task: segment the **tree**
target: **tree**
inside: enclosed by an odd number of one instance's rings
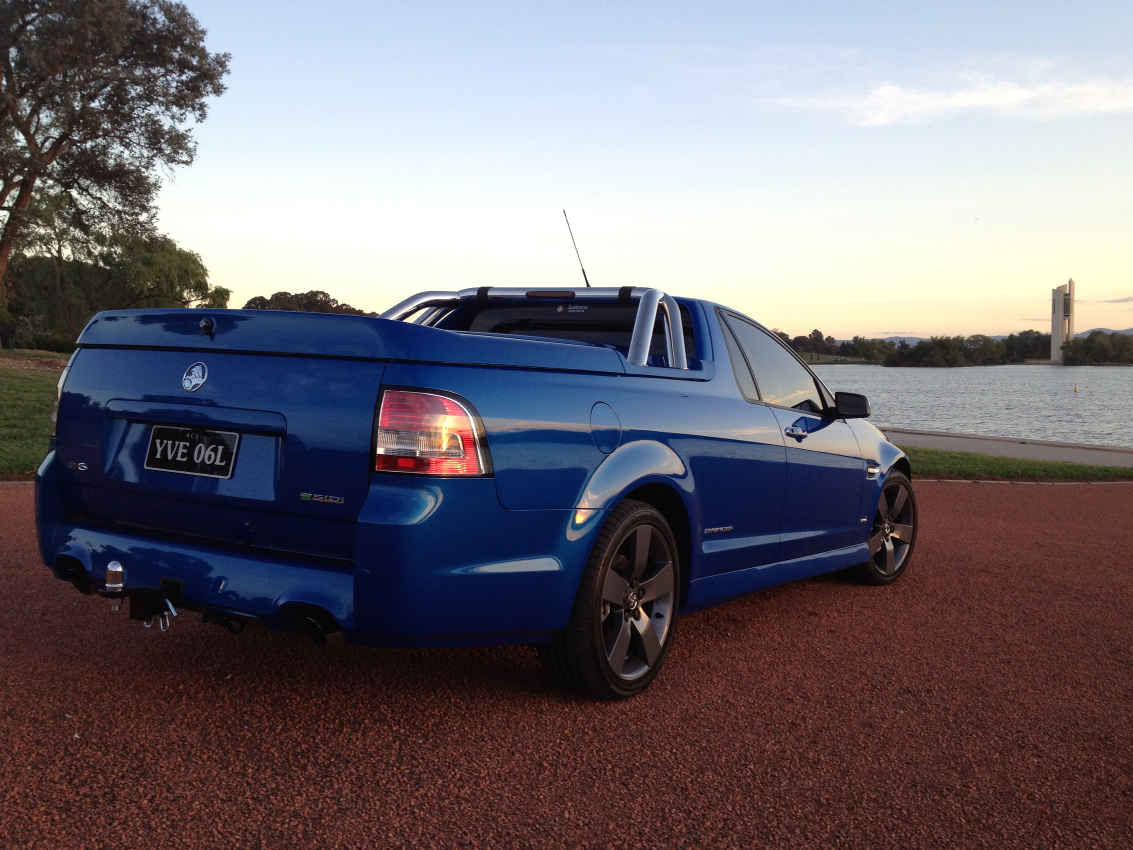
[[[295,294],[284,291],[274,293],[270,298],[259,296],[252,298],[244,305],[244,309],[258,309],[287,311],[331,313],[376,316],[376,313],[369,313],[338,301],[323,291],[314,290]]]
[[[74,288],[69,285],[69,266],[89,252],[90,243],[76,223],[75,212],[67,195],[58,191],[47,195],[41,194],[30,205],[27,212],[27,227],[22,245],[29,253],[50,258],[52,270],[51,281],[55,304],[71,337],[76,338],[87,316],[80,325],[79,315],[85,311],[84,306],[76,300]]]
[[[229,289],[208,284],[208,272],[200,256],[194,252],[179,247],[171,237],[159,235],[143,237],[124,235],[110,245],[98,255],[102,265],[107,271],[107,286],[101,294],[96,309],[116,309],[174,307],[201,307],[226,308],[231,294]]]
[[[974,335],[966,338],[961,336],[950,337],[944,336],[921,340],[911,347],[904,340],[887,355],[882,363],[886,366],[957,367],[977,365],[999,365],[1007,362],[1006,348],[1003,343],[982,335]]]
[[[56,222],[53,228],[37,227],[34,242],[45,241],[44,250],[34,254],[16,254],[10,268],[12,288],[7,321],[0,321],[0,341],[18,346],[70,351],[77,336],[93,314],[101,310],[161,307],[226,307],[231,292],[223,287],[209,286],[207,270],[198,254],[180,247],[169,236],[116,234],[90,242],[68,242],[65,227]],[[14,338],[16,329],[23,329],[18,338]]]
[[[1015,334],[1011,334],[1003,340],[1006,350],[1008,360],[1012,362],[1021,362],[1027,359],[1050,359],[1051,338],[1050,334],[1034,330],[1025,330]]]
[[[1101,363],[1133,363],[1133,335],[1118,332],[1107,334],[1103,331],[1095,330],[1087,337],[1067,340],[1062,347],[1063,364],[1069,366],[1095,365]]]
[[[196,152],[189,124],[206,119],[208,97],[222,94],[229,55],[208,53],[204,45],[205,31],[183,5],[165,0],[1,0],[0,11],[0,222],[0,313],[6,306],[11,286],[7,271],[14,251],[29,229],[29,211],[37,194],[46,189],[67,197],[74,226],[87,233],[114,231],[141,239],[153,237],[154,207],[161,169],[191,164]]]
[[[877,339],[867,339],[856,335],[851,341],[845,341],[838,345],[837,352],[843,356],[859,358],[876,363],[882,362],[889,354],[897,350],[897,346],[893,342]]]

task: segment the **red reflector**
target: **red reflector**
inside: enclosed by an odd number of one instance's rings
[[[437,394],[389,389],[383,394],[376,437],[375,471],[381,471],[439,475],[479,475],[484,472],[475,427],[469,412],[459,401]]]

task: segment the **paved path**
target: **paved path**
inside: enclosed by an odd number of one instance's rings
[[[1133,448],[1110,446],[1100,446],[1036,440],[1021,440],[1017,438],[968,435],[941,432],[881,427],[882,431],[896,444],[909,446],[970,452],[1030,459],[1062,461],[1098,465],[1133,467]]]
[[[37,563],[30,485],[0,487],[0,575],[4,575],[5,609],[0,625],[0,848],[304,848],[633,848],[879,848],[1104,848],[1133,847],[1133,488],[1117,485],[1019,487],[927,482],[917,485],[922,524],[910,573],[890,588],[869,588],[833,576],[789,584],[680,619],[666,668],[645,695],[616,705],[573,698],[548,685],[530,648],[379,651],[333,641],[320,651],[300,636],[251,626],[238,638],[185,612],[165,635],[108,611],[107,601],[81,596]]]

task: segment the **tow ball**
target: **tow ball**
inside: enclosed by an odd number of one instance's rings
[[[111,613],[118,613],[121,609],[121,602],[124,597],[130,600],[129,611],[130,619],[141,621],[146,629],[152,628],[156,623],[162,633],[169,629],[172,618],[177,617],[179,613],[171,597],[179,598],[182,582],[163,578],[161,588],[140,587],[127,590],[125,586],[124,568],[119,561],[111,561],[107,567],[105,584],[98,594],[111,600]]]

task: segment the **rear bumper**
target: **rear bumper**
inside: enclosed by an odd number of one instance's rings
[[[42,557],[61,579],[76,562],[96,586],[104,581],[108,562],[117,560],[125,567],[126,587],[159,587],[163,578],[184,582],[183,599],[192,607],[258,619],[276,627],[288,627],[288,606],[315,606],[327,612],[352,642],[374,645],[481,645],[541,641],[566,624],[585,563],[605,514],[599,511],[511,511],[500,506],[492,479],[407,479],[375,474],[358,519],[354,564],[329,565],[257,550],[253,552],[163,538],[160,534],[85,524],[69,519],[51,454],[36,476],[37,523]]]

